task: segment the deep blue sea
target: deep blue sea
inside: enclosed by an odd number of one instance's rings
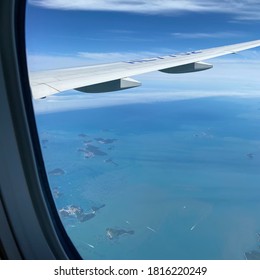
[[[54,199],[58,210],[72,205],[78,207],[85,213],[93,213],[93,208],[103,207],[97,210],[92,218],[82,222],[73,215],[61,218],[67,232],[84,259],[245,259],[245,252],[259,249],[260,215],[260,99],[223,98],[209,98],[146,104],[136,104],[36,115],[45,163],[50,185],[55,195]],[[111,240],[106,232],[108,228],[113,229],[115,234]],[[85,149],[94,149],[94,156],[86,156]],[[63,170],[65,174],[51,174],[57,168]]]

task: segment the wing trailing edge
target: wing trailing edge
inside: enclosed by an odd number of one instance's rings
[[[128,77],[155,71],[159,71],[172,74],[177,73],[186,73],[206,70],[212,68],[212,65],[201,61],[217,57],[235,53],[260,46],[260,40],[253,41],[225,46],[196,51],[189,52],[177,55],[158,56],[158,57],[127,61],[100,65],[95,65],[82,67],[61,69],[37,72],[33,72],[29,75],[32,92],[32,94],[35,99],[43,98],[54,94],[73,89],[83,92],[93,93],[114,91],[126,89],[142,85],[141,83]]]

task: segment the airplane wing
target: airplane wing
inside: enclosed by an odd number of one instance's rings
[[[113,91],[139,86],[141,83],[129,77],[154,71],[159,71],[167,73],[185,73],[206,70],[212,68],[212,65],[201,61],[225,55],[230,54],[260,46],[260,40],[248,42],[196,51],[187,52],[183,54],[162,56],[136,60],[105,64],[94,65],[82,67],[33,72],[29,76],[33,97],[36,99],[42,98],[64,91],[73,89],[83,92],[95,93]]]

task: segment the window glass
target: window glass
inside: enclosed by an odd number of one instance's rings
[[[195,73],[172,75],[156,72],[133,77],[142,82],[142,86],[121,91],[94,94],[71,90],[34,100],[34,107],[44,160],[49,182],[60,218],[71,239],[84,259],[260,259],[259,241],[260,229],[260,173],[260,86],[259,81],[260,62],[259,48],[211,60],[215,67],[211,70]],[[216,2],[215,7],[200,1],[185,5],[180,1],[180,6],[173,1],[164,1],[158,6],[155,1],[97,1],[66,1],[30,0],[27,6],[26,39],[29,73],[40,71],[122,61],[137,61],[144,58],[159,59],[161,55],[185,52],[257,39],[259,24],[255,17],[253,7],[235,7],[227,10],[224,3]]]

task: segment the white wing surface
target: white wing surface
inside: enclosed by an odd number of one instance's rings
[[[224,55],[230,54],[260,46],[260,40],[225,46],[190,52],[184,54],[161,56],[150,58],[113,63],[81,67],[34,72],[30,73],[30,81],[33,97],[38,99],[64,91],[72,89],[84,92],[94,93],[112,91],[135,87],[142,84],[128,77],[154,71],[161,71],[167,73],[185,73],[206,70],[213,66],[200,61]]]

